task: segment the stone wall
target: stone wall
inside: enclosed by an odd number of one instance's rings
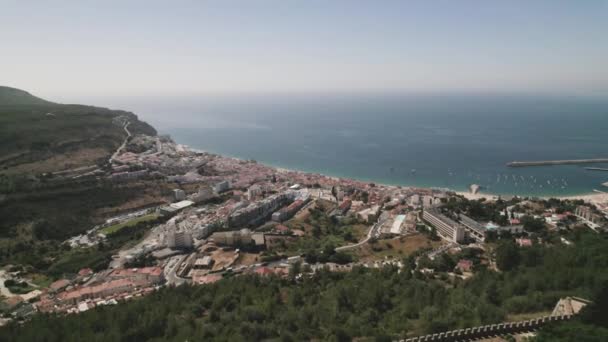
[[[440,341],[442,342],[471,341],[479,339],[519,333],[532,332],[549,323],[568,320],[574,316],[571,315],[562,315],[558,316],[546,316],[525,321],[494,324],[444,332],[421,336],[406,339],[400,341],[411,342],[419,342]]]

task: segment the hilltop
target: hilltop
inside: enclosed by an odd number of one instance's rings
[[[40,98],[34,96],[28,92],[18,89],[10,87],[4,86],[0,86],[0,104],[5,105],[52,105],[53,103]]]
[[[59,104],[39,98],[23,90],[7,87],[0,87],[0,173],[11,174],[36,174],[60,171],[94,164],[101,165],[125,139],[126,134],[120,122],[130,121],[129,130],[133,133],[156,135],[156,130],[146,123],[139,120],[135,114],[129,112],[90,106],[70,104]],[[115,120],[122,116],[124,120]]]

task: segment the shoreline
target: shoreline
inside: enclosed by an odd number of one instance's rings
[[[436,186],[423,186],[415,185],[393,184],[363,179],[341,176],[336,176],[327,174],[317,171],[307,171],[290,168],[256,160],[258,163],[274,169],[278,172],[282,173],[291,172],[303,174],[314,174],[338,180],[346,180],[366,183],[364,182],[374,183],[381,186],[394,187],[404,187],[430,189],[442,189],[447,190],[471,200],[478,200],[483,198],[494,201],[501,197],[527,197],[545,199],[555,198],[562,200],[582,200],[593,204],[600,203],[608,203],[608,192],[594,192],[594,191],[568,195],[558,196],[545,195],[541,196],[514,194],[496,194],[484,192],[479,192],[475,194],[468,191],[457,190]],[[235,160],[244,161],[251,160],[210,151],[204,149],[194,148],[186,144],[176,143],[188,150],[195,152],[201,152],[214,154],[226,158],[230,158]]]
[[[591,192],[587,193],[578,195],[558,196],[518,196],[519,197],[533,197],[541,199],[547,199],[554,198],[562,200],[582,200],[586,202],[594,204],[601,203],[608,203],[608,192]],[[484,198],[488,200],[496,200],[502,196],[498,195],[480,192],[473,194],[469,192],[457,191],[456,194],[464,197],[470,200],[478,200]],[[518,195],[506,195],[509,196],[516,196]]]

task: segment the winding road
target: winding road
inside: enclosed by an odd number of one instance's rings
[[[128,126],[130,123],[131,122],[127,122],[123,127],[123,128],[127,134],[127,136],[121,145],[110,158],[109,161],[110,164],[112,164],[113,160],[119,155],[122,150],[126,145],[131,134],[129,130],[128,131]]]

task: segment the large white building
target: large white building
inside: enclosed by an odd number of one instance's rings
[[[191,233],[181,231],[179,232],[172,232],[167,235],[167,245],[169,248],[180,249],[189,249],[193,247],[193,242]]]
[[[454,221],[442,214],[436,209],[425,209],[423,212],[423,219],[436,228],[438,233],[445,238],[454,242],[460,242],[464,240],[465,236],[465,228],[460,224]]]
[[[460,221],[466,230],[469,236],[479,242],[483,242],[485,239],[486,228],[483,225],[467,216],[461,213],[459,216]]]

